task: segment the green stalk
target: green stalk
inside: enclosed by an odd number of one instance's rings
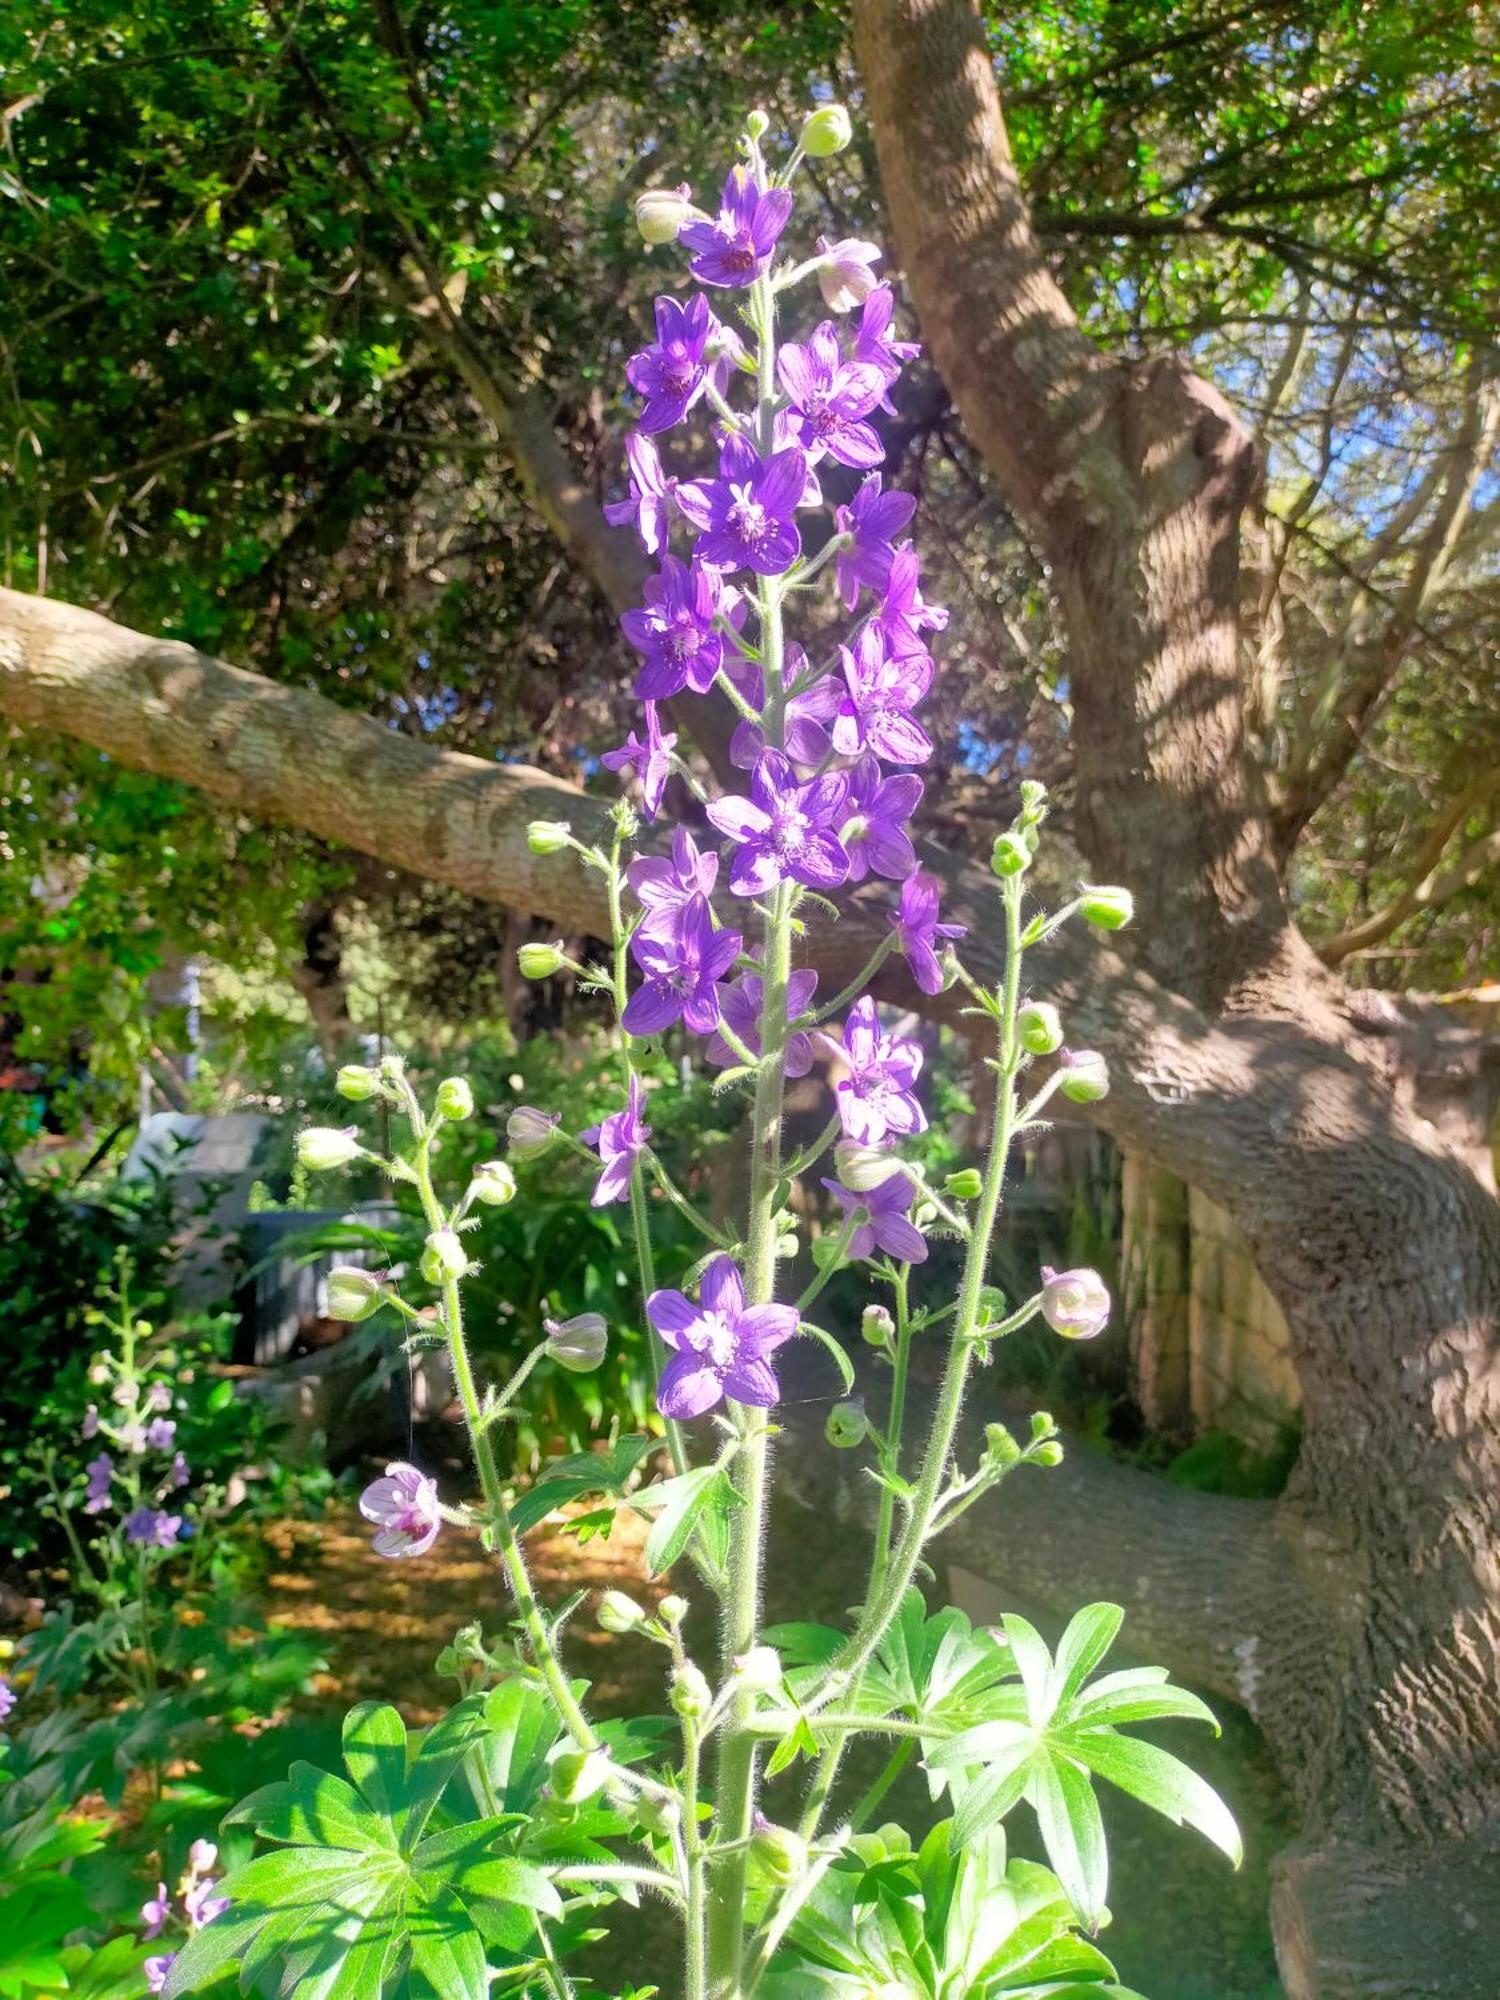
[[[687,1877],[685,2000],[706,2000],[708,1985],[705,1912],[707,1888],[707,1869],[697,1810],[699,1800],[701,1736],[696,1719],[683,1718],[684,1758],[682,1784]]]

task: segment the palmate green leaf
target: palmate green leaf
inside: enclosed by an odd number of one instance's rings
[[[660,1442],[646,1434],[631,1433],[617,1439],[607,1451],[573,1453],[546,1464],[537,1482],[511,1504],[511,1518],[517,1532],[523,1535],[559,1507],[592,1494],[622,1497],[641,1462]]]
[[[1092,1931],[1104,1920],[1108,1870],[1104,1830],[1100,1811],[1087,1773],[1066,1757],[1045,1753],[1033,1760],[1026,1792],[1036,1812],[1048,1856],[1075,1910]]]
[[[716,1466],[705,1466],[657,1484],[634,1496],[634,1504],[641,1512],[655,1512],[656,1517],[645,1544],[644,1559],[649,1576],[662,1575],[684,1552],[697,1529],[717,1521],[726,1525],[729,1512],[743,1503],[727,1473]]]
[[[1221,1849],[1237,1868],[1243,1859],[1242,1842],[1234,1819],[1225,1803],[1211,1787],[1179,1759],[1155,1745],[1108,1730],[1070,1730],[1066,1749],[1096,1772],[1179,1825],[1192,1826]]]

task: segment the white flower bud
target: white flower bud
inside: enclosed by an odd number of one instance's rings
[[[647,1622],[647,1613],[636,1601],[620,1590],[610,1589],[603,1593],[597,1611],[597,1622],[603,1630],[617,1634],[624,1634],[640,1630]]]
[[[783,1671],[780,1656],[776,1649],[768,1645],[757,1645],[744,1655],[737,1657],[734,1663],[736,1680],[743,1690],[755,1693],[772,1693],[783,1684]]]
[[[486,1206],[503,1206],[512,1201],[517,1194],[517,1184],[511,1167],[504,1161],[495,1160],[482,1163],[475,1168],[470,1191],[474,1200]]]
[[[449,1077],[440,1082],[435,1093],[435,1105],[440,1116],[449,1121],[458,1122],[471,1118],[474,1110],[474,1101],[471,1085],[462,1077]]]
[[[712,1703],[711,1689],[702,1671],[693,1662],[686,1662],[672,1672],[669,1685],[669,1701],[675,1712],[687,1719],[700,1719],[706,1715]]]
[[[834,1148],[835,1174],[841,1185],[855,1193],[869,1192],[881,1186],[900,1169],[901,1161],[887,1149],[843,1141]]]
[[[525,944],[518,950],[517,961],[522,975],[529,979],[541,979],[551,976],[561,969],[565,961],[558,945],[538,942]]]
[[[1091,1339],[1103,1331],[1110,1317],[1111,1301],[1107,1286],[1096,1272],[1086,1267],[1060,1273],[1043,1266],[1042,1316],[1052,1330],[1067,1339]]]
[[[895,1333],[895,1322],[888,1309],[877,1303],[864,1308],[861,1319],[861,1335],[865,1343],[877,1348],[883,1348],[889,1344]]]
[[[297,1134],[295,1145],[296,1157],[303,1167],[313,1171],[331,1170],[347,1165],[362,1155],[364,1150],[356,1138],[354,1128],[309,1127]]]
[[[325,1282],[325,1309],[328,1317],[341,1322],[356,1323],[366,1319],[379,1309],[384,1297],[384,1289],[379,1279],[366,1270],[350,1267],[336,1267],[330,1271]]]
[[[842,104],[829,104],[809,113],[803,124],[800,141],[805,154],[814,158],[832,157],[846,149],[852,141],[852,123],[847,109]]]
[[[595,1796],[603,1787],[608,1776],[609,1758],[601,1746],[587,1751],[568,1748],[558,1753],[551,1761],[550,1778],[552,1793],[562,1804],[580,1804]]]
[[[506,1137],[512,1160],[523,1161],[537,1157],[551,1145],[560,1124],[560,1115],[546,1113],[532,1106],[524,1105],[515,1109],[507,1118]]]
[[[1060,1088],[1063,1096],[1075,1103],[1087,1104],[1099,1101],[1108,1095],[1110,1087],[1108,1069],[1104,1056],[1094,1051],[1064,1051],[1059,1059],[1065,1073]]]
[[[1044,1055],[1055,1053],[1061,1046],[1063,1041],[1063,1028],[1060,1015],[1056,1007],[1047,1002],[1030,1002],[1020,1009],[1017,1019],[1018,1036],[1022,1046],[1029,1054]]]
[[[528,823],[527,842],[530,851],[540,856],[552,855],[563,851],[568,847],[571,834],[571,823],[566,820],[547,820],[539,819]]]
[[[684,184],[675,189],[655,189],[646,191],[637,196],[634,203],[634,215],[639,234],[648,245],[657,246],[673,242],[682,229],[698,212],[693,204],[688,186]]]
[[[689,1607],[687,1601],[679,1595],[669,1594],[660,1600],[657,1607],[657,1615],[662,1622],[673,1627],[677,1626],[687,1614]]]
[[[745,129],[748,136],[752,141],[758,142],[769,129],[770,121],[768,114],[762,109],[756,108],[747,115]]]
[[[351,1102],[366,1101],[378,1094],[380,1087],[380,1079],[376,1071],[364,1065],[344,1065],[338,1070],[335,1081],[335,1089],[338,1095]]]
[[[545,1319],[543,1323],[547,1334],[547,1351],[550,1357],[572,1372],[590,1372],[601,1365],[607,1353],[608,1333],[606,1320],[599,1313],[585,1313],[563,1322]]]

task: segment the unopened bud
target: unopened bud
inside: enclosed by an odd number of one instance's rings
[[[712,1694],[706,1678],[700,1669],[690,1661],[674,1669],[669,1682],[669,1700],[674,1712],[687,1719],[700,1719],[707,1714],[712,1702]]]
[[[527,829],[527,843],[530,851],[540,856],[554,855],[567,849],[571,835],[570,821],[537,819],[529,823]]]
[[[646,1624],[647,1614],[639,1604],[625,1593],[616,1589],[609,1589],[603,1593],[597,1611],[597,1622],[605,1631],[617,1634],[624,1634],[639,1630]]]
[[[864,1308],[861,1319],[861,1334],[864,1341],[871,1346],[879,1348],[887,1346],[895,1335],[895,1322],[889,1310],[882,1305],[874,1304]]]
[[[1080,896],[1080,911],[1087,922],[1100,930],[1115,931],[1125,927],[1132,919],[1134,912],[1132,894],[1124,887],[1091,885],[1084,888]]]
[[[474,1200],[486,1206],[505,1206],[515,1198],[517,1191],[515,1176],[510,1166],[505,1161],[493,1160],[482,1163],[475,1168],[470,1191]]]
[[[335,1089],[338,1095],[351,1102],[367,1101],[379,1092],[380,1082],[378,1074],[372,1069],[363,1065],[344,1065],[338,1070],[335,1081]]]
[[[436,1268],[439,1278],[458,1278],[464,1276],[470,1266],[467,1253],[457,1232],[450,1229],[442,1229],[427,1236],[424,1253],[424,1276],[429,1268]]]
[[[846,149],[852,141],[852,123],[847,109],[841,103],[821,106],[805,118],[799,140],[805,153],[812,158],[825,158],[834,156]]]
[[[1033,823],[1043,818],[1047,797],[1047,788],[1040,780],[1029,779],[1022,781],[1020,788],[1020,799],[1023,818]]]
[[[1005,831],[997,836],[993,845],[990,864],[993,873],[1002,878],[1012,877],[1020,874],[1028,868],[1032,858],[1030,846],[1020,834]]]
[[[1059,1058],[1064,1073],[1060,1086],[1062,1095],[1074,1103],[1088,1104],[1100,1101],[1108,1095],[1110,1086],[1108,1068],[1104,1057],[1096,1051],[1064,1051]]]
[[[507,1119],[506,1137],[512,1160],[523,1161],[537,1157],[551,1145],[560,1124],[560,1115],[546,1113],[532,1106],[522,1105],[512,1112]]]
[[[597,1747],[587,1751],[569,1749],[553,1757],[550,1767],[551,1792],[563,1804],[580,1804],[595,1796],[603,1787],[608,1776],[609,1760],[605,1750]]]
[[[1033,1448],[1028,1455],[1031,1463],[1046,1467],[1055,1467],[1063,1461],[1064,1455],[1063,1445],[1054,1440],[1049,1440]]]
[[[440,1117],[457,1123],[473,1116],[474,1102],[472,1090],[468,1082],[460,1077],[449,1077],[440,1082],[435,1093],[435,1105]]]
[[[331,1170],[347,1165],[362,1155],[363,1149],[356,1138],[354,1128],[310,1127],[297,1134],[295,1145],[296,1157],[302,1166],[313,1171]]]
[[[746,116],[745,129],[750,139],[758,142],[769,129],[770,121],[768,114],[762,109],[756,108]]]
[[[383,1303],[384,1291],[381,1282],[368,1271],[350,1267],[336,1267],[330,1271],[325,1282],[325,1309],[328,1317],[340,1322],[357,1323],[371,1316]]]
[[[1029,1054],[1044,1055],[1055,1053],[1061,1046],[1063,1041],[1063,1026],[1057,1007],[1045,1002],[1030,1002],[1021,1008],[1017,1017],[1017,1033],[1022,1046]]]
[[[751,1854],[758,1867],[776,1884],[787,1885],[800,1879],[807,1869],[808,1852],[806,1842],[793,1830],[773,1824],[760,1817],[751,1840]]]
[[[1004,1424],[992,1423],[985,1426],[985,1437],[984,1464],[989,1470],[1002,1471],[1017,1463],[1022,1455],[1021,1448]]]
[[[977,1169],[969,1168],[950,1173],[945,1179],[945,1191],[955,1199],[964,1201],[977,1199],[983,1191],[983,1177]]]
[[[836,1145],[834,1155],[836,1176],[841,1185],[855,1193],[869,1192],[882,1186],[900,1167],[901,1161],[889,1151],[876,1147],[845,1141]]]
[[[825,1421],[825,1438],[830,1445],[838,1449],[852,1449],[861,1444],[870,1432],[870,1425],[868,1416],[863,1405],[855,1401],[841,1401],[831,1408]]]
[[[566,1321],[543,1320],[549,1356],[571,1372],[591,1372],[602,1364],[608,1348],[608,1329],[604,1317],[597,1313],[584,1313]]]
[[[671,1627],[675,1627],[680,1624],[687,1614],[689,1607],[686,1599],[676,1594],[668,1594],[661,1599],[657,1606],[657,1616],[665,1624]]]
[[[517,955],[518,966],[523,976],[529,979],[542,979],[551,976],[561,969],[565,962],[563,953],[556,944],[537,942],[526,944],[519,948]]]
[[[655,246],[672,242],[696,213],[688,185],[684,184],[672,190],[655,189],[646,191],[637,196],[634,203],[634,216],[639,233],[647,244]]]
[[[782,1686],[783,1672],[780,1656],[776,1649],[768,1645],[758,1645],[734,1661],[735,1678],[743,1690],[754,1693],[770,1693]]]
[[[1091,1339],[1103,1331],[1110,1317],[1111,1301],[1108,1289],[1098,1273],[1086,1267],[1060,1273],[1043,1266],[1042,1316],[1054,1332],[1067,1339]]]

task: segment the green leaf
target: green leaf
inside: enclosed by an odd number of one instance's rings
[[[644,1558],[648,1575],[657,1576],[669,1569],[686,1548],[701,1518],[711,1511],[726,1516],[729,1509],[742,1503],[727,1475],[716,1466],[701,1467],[649,1488],[635,1499],[638,1508],[654,1503],[660,1508],[645,1545]]]
[[[1089,1675],[1104,1657],[1117,1636],[1124,1619],[1123,1608],[1112,1604],[1098,1603],[1080,1609],[1070,1621],[1057,1647],[1054,1670],[1055,1682],[1053,1707],[1061,1707],[1070,1702]]]
[[[1069,1740],[1069,1750],[1097,1773],[1179,1825],[1190,1825],[1215,1844],[1238,1868],[1243,1858],[1241,1838],[1228,1807],[1211,1787],[1180,1760],[1153,1744],[1107,1731],[1079,1732]]]
[[[1099,1809],[1088,1776],[1066,1757],[1039,1755],[1030,1773],[1028,1789],[1050,1861],[1075,1909],[1090,1929],[1097,1928],[1105,1914],[1108,1867],[1104,1831]]]
[[[1054,1707],[1050,1697],[1052,1657],[1042,1637],[1027,1620],[1017,1614],[1006,1613],[1002,1623],[1026,1692],[1029,1718],[1036,1727],[1044,1726]]]
[[[365,1851],[380,1848],[394,1851],[396,1843],[390,1820],[371,1810],[357,1792],[344,1780],[302,1762],[293,1763],[286,1781],[257,1791],[226,1815],[226,1821],[249,1823],[263,1839],[282,1843]]]
[[[343,1755],[351,1777],[375,1813],[397,1821],[406,1803],[407,1735],[400,1714],[391,1706],[363,1702],[347,1713],[343,1728]]]
[[[800,1326],[801,1333],[815,1338],[835,1362],[840,1375],[843,1392],[847,1394],[855,1386],[856,1372],[854,1364],[845,1347],[824,1328],[803,1320]]]

